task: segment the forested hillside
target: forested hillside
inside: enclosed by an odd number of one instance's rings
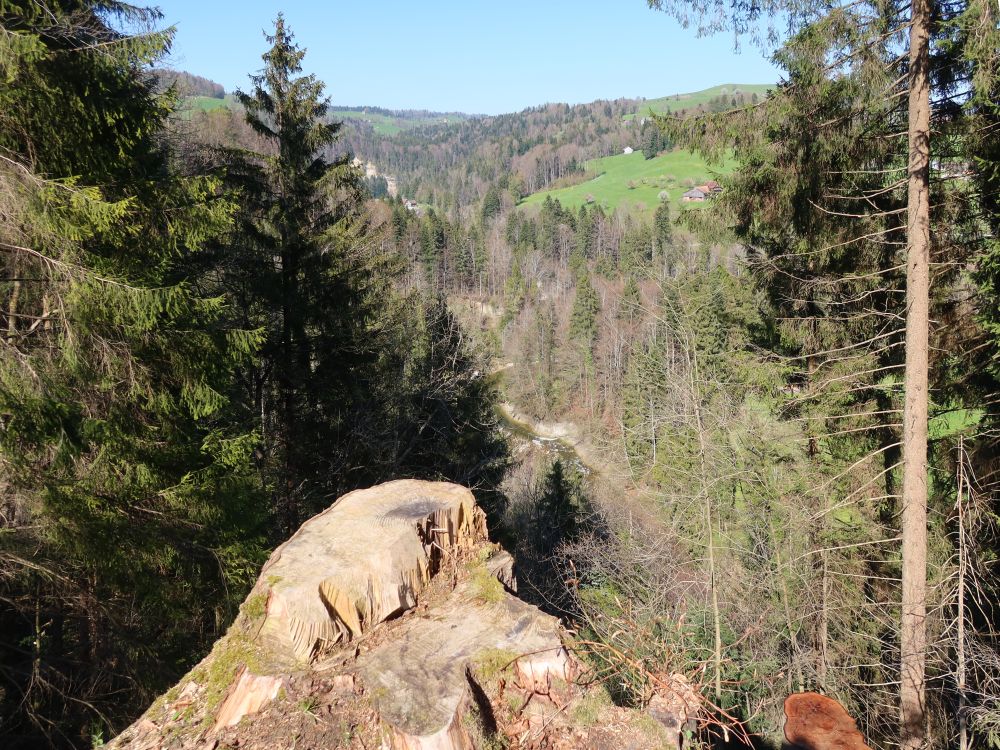
[[[642,703],[656,675],[691,669],[718,708],[717,720],[775,739],[786,694],[812,688],[839,698],[875,746],[996,744],[996,465],[996,178],[994,18],[984,4],[947,8],[923,84],[899,73],[911,49],[906,38],[878,34],[904,11],[868,9],[813,18],[777,52],[788,79],[764,101],[654,119],[666,144],[695,148],[718,169],[736,159],[721,191],[699,211],[686,211],[667,190],[645,218],[576,196],[589,182],[522,199],[550,180],[582,180],[579,151],[547,142],[526,171],[518,158],[516,120],[497,120],[500,171],[483,161],[436,170],[438,190],[420,196],[439,210],[394,209],[393,230],[426,284],[447,294],[502,362],[505,395],[528,420],[576,425],[615,467],[613,476],[579,482],[558,462],[513,493],[513,517],[529,581],[582,628],[596,659],[624,686],[622,699]],[[589,117],[555,105],[538,110],[536,126],[550,119],[564,132]],[[622,149],[621,130],[590,134],[596,149]],[[830,74],[829,60],[842,60],[844,74]],[[649,515],[637,529],[635,502]],[[932,137],[933,159],[917,146]],[[482,194],[475,214],[462,206]],[[920,125],[920,95],[929,119]]]
[[[230,623],[268,551],[343,492],[393,478],[449,479],[472,488],[488,515],[490,534],[514,553],[523,595],[571,627],[587,684],[599,682],[616,705],[649,709],[675,679],[697,691],[700,721],[684,727],[678,746],[780,746],[786,696],[812,690],[839,700],[873,748],[1000,747],[998,503],[1000,496],[1000,74],[997,6],[982,0],[824,6],[778,3],[715,15],[689,2],[650,2],[704,31],[725,29],[773,49],[783,80],[773,87],[724,85],[698,96],[548,105],[491,117],[332,108],[281,14],[261,47],[263,64],[231,106],[199,107],[165,90],[156,67],[172,41],[157,13],[116,4],[49,0],[0,5],[0,342],[0,530],[0,733],[11,747],[87,747],[116,733],[201,657]],[[579,444],[549,450],[560,434]],[[392,175],[397,195],[375,183]]]
[[[153,73],[159,81],[158,90],[163,91],[171,89],[180,97],[187,98],[199,98],[203,97],[223,100],[226,92],[223,86],[207,78],[183,71],[178,71],[167,69],[155,69]]]
[[[492,185],[509,188],[514,200],[561,183],[581,182],[595,175],[586,173],[586,161],[621,153],[626,147],[643,152],[649,159],[672,146],[649,116],[650,106],[644,100],[622,99],[575,105],[549,104],[510,114],[470,118],[456,124],[433,124],[385,138],[374,129],[352,128],[345,139],[352,151],[377,164],[382,172],[396,176],[402,194],[445,211],[464,208],[481,200]],[[743,87],[708,97],[694,96],[692,109],[678,109],[683,116],[698,111],[726,109],[764,99],[766,87],[754,87],[753,92]]]
[[[493,117],[421,111],[396,111],[375,107],[342,107],[329,110],[328,116],[344,124],[343,138],[334,153],[349,153],[375,165],[381,174],[395,177],[401,195],[446,212],[468,209],[484,198],[491,187],[509,191],[514,201],[544,189],[582,183],[598,175],[600,167],[588,167],[589,161],[622,153],[628,147],[650,159],[671,149],[672,143],[652,121],[652,113],[672,112],[680,116],[690,116],[758,103],[767,97],[768,85],[731,85],[651,100],[623,99],[577,105],[551,104]],[[181,111],[197,112],[196,130],[204,132],[232,128],[231,120],[239,120],[238,112],[220,111],[203,97],[181,100]],[[701,159],[689,155],[681,162]]]

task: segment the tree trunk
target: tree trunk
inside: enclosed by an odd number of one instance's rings
[[[14,280],[7,311],[7,328],[6,332],[7,342],[10,346],[15,343],[17,331],[17,325],[16,323],[21,284],[20,280]]]
[[[959,750],[969,750],[968,733],[966,675],[965,634],[966,605],[965,600],[965,585],[967,573],[967,552],[964,511],[966,481],[965,476],[965,459],[964,441],[960,437],[959,446],[959,456],[957,498],[956,506],[957,510],[959,534],[958,561],[957,620],[956,678],[958,698]]]
[[[904,750],[916,750],[924,745],[926,720],[925,699],[926,626],[927,482],[930,210],[929,199],[930,104],[929,99],[929,48],[930,0],[913,0],[910,35],[908,132],[909,154],[907,250],[907,293],[902,504],[902,595],[900,641],[901,657],[900,714],[901,724],[900,747]]]
[[[279,500],[281,505],[279,515],[285,535],[292,533],[299,526],[299,514],[297,489],[300,479],[297,462],[298,420],[296,405],[297,390],[302,382],[296,377],[297,359],[295,349],[295,316],[297,312],[298,294],[298,273],[296,249],[292,247],[284,227],[281,231],[281,309],[282,322],[278,377],[281,390],[282,414],[282,434],[280,443],[283,449],[283,474],[281,478],[283,493]]]
[[[822,564],[822,576],[821,599],[819,626],[819,658],[817,666],[817,676],[820,687],[825,691],[827,690],[829,621],[828,609],[829,605],[829,569],[828,550],[823,550],[821,554]]]
[[[708,465],[705,426],[702,418],[698,363],[696,345],[693,341],[687,341],[687,353],[689,364],[689,384],[699,443],[700,491],[704,504],[707,549],[710,581],[710,590],[714,637],[713,651],[714,673],[714,694],[717,701],[721,698],[721,674],[722,652],[721,621],[718,592],[714,536],[714,524]]]

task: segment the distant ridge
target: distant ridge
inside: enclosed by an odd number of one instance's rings
[[[151,71],[157,82],[157,89],[161,92],[173,86],[181,97],[202,97],[218,99],[222,99],[226,94],[225,88],[220,84],[210,79],[184,71],[162,68],[156,68]]]
[[[336,105],[331,107],[330,114],[337,119],[369,124],[380,135],[391,135],[425,125],[452,124],[472,119],[499,116],[453,112],[441,112],[423,109],[395,109],[372,105]],[[676,93],[650,99],[630,99],[636,102],[636,114],[643,115],[649,112],[666,113],[706,105],[722,96],[755,95],[762,98],[777,84],[739,83],[726,83],[697,91]],[[229,95],[223,100],[217,92],[214,97],[202,96],[185,96],[181,109],[211,109],[232,104],[234,100]],[[191,74],[174,72],[173,76],[179,75],[193,79],[198,77]],[[545,105],[534,105],[520,111],[529,111]],[[627,120],[635,115],[626,115]],[[619,99],[630,100],[628,96]],[[210,98],[215,100],[206,102]]]
[[[637,113],[641,115],[651,111],[659,113],[668,113],[683,109],[689,109],[704,105],[721,96],[748,95],[756,95],[760,98],[764,98],[771,89],[775,88],[777,84],[755,84],[727,83],[708,88],[700,91],[684,93],[678,93],[652,99],[640,100]]]
[[[470,119],[470,115],[454,112],[444,113],[425,110],[395,110],[372,106],[340,106],[330,108],[329,114],[336,119],[358,123],[365,123],[371,126],[375,132],[381,135],[394,135],[400,132],[427,125],[450,124],[461,122]]]
[[[461,112],[442,112],[429,110],[397,109],[388,108],[377,106],[366,105],[362,106],[338,106],[334,108],[338,111],[356,113],[375,114],[384,115],[392,117],[427,117],[431,118],[438,117],[453,117],[466,118],[476,116]]]

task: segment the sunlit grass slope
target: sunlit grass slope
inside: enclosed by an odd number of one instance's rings
[[[652,214],[660,200],[659,194],[665,190],[673,208],[706,206],[699,203],[681,204],[681,196],[693,184],[699,184],[709,179],[716,179],[724,185],[726,176],[736,168],[735,160],[730,159],[710,167],[700,156],[685,150],[675,150],[647,160],[640,151],[592,160],[586,163],[586,170],[597,174],[595,178],[574,186],[534,193],[523,200],[520,205],[527,207],[539,205],[549,196],[560,201],[563,206],[575,209],[586,203],[598,204],[608,211],[618,208],[635,213]]]

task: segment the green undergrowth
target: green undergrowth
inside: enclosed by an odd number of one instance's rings
[[[488,567],[487,562],[494,554],[496,548],[491,546],[485,548],[478,553],[476,558],[468,564],[468,573],[474,596],[477,601],[486,604],[495,604],[501,602],[505,595],[505,590],[503,585],[496,576]]]
[[[930,440],[940,440],[955,437],[960,434],[969,432],[980,424],[985,414],[984,409],[953,408],[931,416],[928,423],[928,436]]]
[[[476,654],[473,663],[474,670],[477,676],[487,682],[494,680],[507,670],[511,668],[519,655],[511,650],[494,648],[484,650]]]
[[[604,686],[599,684],[591,686],[583,696],[572,707],[570,714],[574,725],[586,729],[590,728],[598,724],[606,712],[615,706],[610,694]]]

